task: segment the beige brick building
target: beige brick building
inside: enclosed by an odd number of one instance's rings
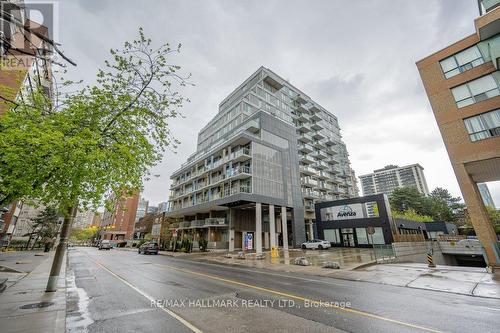
[[[500,0],[479,1],[481,16],[475,20],[475,33],[417,62],[417,66],[439,127],[475,230],[486,251],[488,267],[500,266],[500,258],[499,244],[491,222],[488,217],[476,183],[500,180],[500,73],[499,69],[500,53]]]

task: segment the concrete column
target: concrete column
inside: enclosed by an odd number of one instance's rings
[[[269,233],[268,232],[264,232],[264,247],[265,249],[269,249],[270,247],[269,237]]]
[[[314,236],[313,223],[311,219],[309,222],[309,240],[315,239],[314,238]]]
[[[228,250],[231,252],[234,251],[234,239],[235,235],[234,224],[235,223],[234,218],[234,209],[230,207],[227,213],[228,222],[229,234],[229,246]]]
[[[276,231],[275,214],[275,210],[274,205],[269,205],[269,215],[270,235],[270,244],[271,248],[277,246],[276,241]]]
[[[477,185],[468,173],[463,165],[454,165],[458,182],[473,226],[477,236],[485,249],[487,265],[490,269],[495,266],[499,266],[500,262],[497,261],[497,255],[495,246],[497,241],[496,235],[493,226],[492,221],[490,220]]]
[[[260,203],[256,203],[255,210],[256,214],[255,219],[255,245],[256,253],[258,254],[262,254],[262,204]]]
[[[287,207],[283,206],[281,208],[281,219],[283,239],[283,250],[287,251],[288,249],[288,240],[287,221],[287,217],[286,208]]]
[[[234,251],[234,244],[235,230],[233,229],[229,229],[229,250],[230,252]]]

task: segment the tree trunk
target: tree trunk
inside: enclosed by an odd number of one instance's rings
[[[46,289],[46,292],[52,292],[57,290],[57,284],[64,256],[67,246],[67,241],[72,224],[75,217],[77,213],[78,208],[78,204],[74,203],[76,204],[68,209],[69,213],[65,215],[60,234],[60,240],[56,250],[48,281]]]
[[[39,239],[39,235],[37,235],[33,244],[31,248],[31,250],[33,250]]]
[[[25,250],[27,251],[29,248],[30,243],[33,235],[31,234],[33,233],[30,233],[28,241],[27,241]]]

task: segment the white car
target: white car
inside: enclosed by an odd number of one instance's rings
[[[326,249],[331,247],[331,245],[329,241],[314,239],[316,240],[310,240],[306,242],[302,243],[302,249],[320,249],[318,250]]]
[[[463,246],[469,248],[482,248],[482,245],[479,240],[475,239],[461,239],[463,240],[459,240],[457,243],[458,246]]]

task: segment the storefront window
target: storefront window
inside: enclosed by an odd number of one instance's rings
[[[337,244],[341,243],[339,231],[338,229],[325,229],[324,232],[324,236],[325,240],[329,241],[333,243],[337,243]]]
[[[358,245],[364,245],[368,244],[368,240],[367,233],[365,228],[356,228],[357,241]]]
[[[370,235],[369,240],[370,238],[370,245],[372,242],[373,239],[373,244],[385,244],[385,241],[382,228],[380,227],[375,227],[374,229],[375,231],[373,235]]]

